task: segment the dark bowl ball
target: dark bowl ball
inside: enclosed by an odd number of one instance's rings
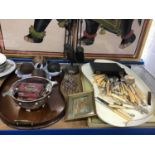
[[[32,74],[32,76],[37,76],[46,78],[46,72],[42,69],[35,69]]]
[[[49,62],[48,65],[47,69],[49,73],[50,72],[60,72],[60,64],[58,63],[53,62]]]
[[[20,73],[25,74],[31,74],[32,73],[34,69],[34,65],[31,63],[26,62],[26,63],[21,64],[19,71],[20,69]]]

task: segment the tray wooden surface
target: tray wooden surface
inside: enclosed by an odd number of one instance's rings
[[[27,129],[48,128],[84,128],[88,127],[87,125],[87,121],[88,120],[84,119],[73,121],[65,121],[64,117],[65,111],[66,103],[63,96],[61,94],[59,87],[59,85],[54,87],[50,98],[48,103],[46,107],[36,111],[31,112],[27,112],[23,109],[22,109],[17,105],[15,103],[11,97],[2,97],[3,92],[4,92],[8,91],[12,83],[14,83],[17,79],[17,78],[13,72],[12,74],[6,77],[0,78],[0,118],[1,116],[0,125],[0,130],[9,130],[13,128],[20,129]],[[57,80],[60,85],[62,78],[63,77],[59,77],[52,80]]]
[[[20,108],[10,96],[3,97],[2,94],[7,91],[8,91],[12,84],[18,79],[15,74],[11,74],[3,83],[0,90],[0,116],[3,122],[4,122],[9,126],[21,129],[41,128],[44,127],[49,126],[49,125],[54,123],[61,119],[64,115],[65,111],[65,104],[66,104],[64,99],[60,92],[59,85],[53,87],[53,89],[50,98],[49,98],[47,103],[44,108],[41,108],[37,110],[29,112],[24,109]]]

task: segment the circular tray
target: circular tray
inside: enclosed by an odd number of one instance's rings
[[[21,129],[33,129],[46,127],[50,125],[55,123],[63,117],[65,112],[65,101],[63,97],[60,92],[59,85],[54,86],[50,97],[48,100],[48,101],[44,108],[41,108],[35,111],[33,111],[29,112],[24,109],[20,108],[14,101],[10,96],[3,97],[2,94],[7,91],[8,91],[11,86],[17,79],[18,78],[14,75],[16,74],[11,74],[5,81],[2,86],[0,90],[0,116],[3,122],[9,126],[14,128]],[[60,84],[60,79],[58,79],[58,80]]]

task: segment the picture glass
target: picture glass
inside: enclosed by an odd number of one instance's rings
[[[63,56],[64,49],[66,42],[65,38],[67,38],[70,32],[71,35],[70,40],[71,45],[76,53],[76,47],[80,46],[84,49],[84,53],[86,58],[99,58],[103,57],[110,58],[139,58],[140,55],[145,42],[145,37],[147,33],[149,28],[149,24],[148,23],[152,20],[140,19],[73,19],[30,19],[1,19],[0,21],[1,27],[0,40],[0,46],[6,53],[13,54],[23,51],[30,53],[31,55],[35,55],[35,52],[40,52],[43,56],[45,52],[51,55],[56,52],[55,56]]]

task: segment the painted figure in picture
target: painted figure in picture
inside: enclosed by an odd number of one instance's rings
[[[51,19],[35,19],[34,21],[34,25],[31,25],[29,28],[29,34],[24,37],[24,40],[32,43],[41,43],[43,40],[46,34],[46,31],[45,30],[51,21]],[[64,26],[66,20],[64,20],[58,19],[60,20],[56,20],[58,21],[58,25],[61,27],[65,27]]]
[[[29,30],[29,34],[24,37],[25,40],[32,43],[41,43],[43,41],[43,37],[44,38],[46,33],[45,32],[46,27],[47,27],[51,20],[52,19],[37,19],[34,21],[34,25],[32,26],[30,26]]]
[[[83,45],[91,45],[94,43],[97,33],[99,27],[101,27],[101,33],[103,34],[106,32],[103,30],[106,30],[119,36],[122,38],[120,45],[119,46],[118,44],[119,48],[123,49],[127,47],[133,43],[135,41],[136,37],[136,36],[133,30],[132,29],[133,19],[120,19],[122,20],[110,19],[105,20],[103,19],[85,19],[86,26],[83,36],[79,39],[81,40]],[[35,19],[34,24],[33,26],[30,26],[29,30],[29,34],[24,37],[25,40],[32,43],[41,43],[43,40],[46,34],[45,31],[46,27],[48,26],[51,21],[51,19]],[[64,27],[66,20],[62,20],[57,20],[60,27]],[[139,25],[141,21],[139,19]]]
[[[112,19],[108,20],[100,19],[87,19],[85,20],[86,24],[86,28],[84,32],[83,37],[81,39],[83,44],[86,45],[92,45],[94,42],[98,28],[99,28],[99,25],[102,29],[101,32],[102,34],[105,33],[103,29],[104,29],[110,32],[114,33],[122,38],[122,40],[119,46],[122,49],[127,47],[135,41],[136,37],[133,30],[132,29],[132,25],[134,20],[132,19],[124,19],[118,20]],[[138,23],[141,24],[141,20],[138,20]]]

